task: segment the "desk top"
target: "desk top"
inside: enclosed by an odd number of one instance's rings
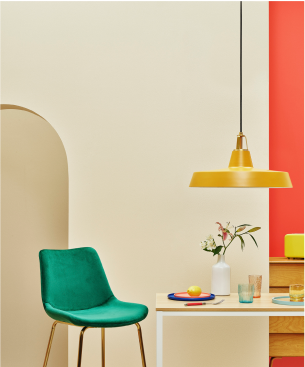
[[[192,306],[188,307],[184,306],[185,301],[175,301],[167,299],[167,293],[157,293],[156,298],[156,311],[189,311],[202,311],[228,311],[235,312],[252,311],[256,312],[265,311],[274,312],[272,311],[291,312],[296,311],[300,312],[304,311],[304,306],[289,306],[276,304],[272,303],[272,297],[287,296],[287,293],[262,293],[261,298],[254,298],[252,303],[239,303],[238,293],[233,293],[229,296],[216,296],[215,300],[207,301],[207,305],[197,306]],[[212,305],[210,304],[216,302],[222,299],[226,300],[218,305]]]

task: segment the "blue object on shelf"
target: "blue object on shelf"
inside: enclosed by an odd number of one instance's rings
[[[168,294],[168,299],[172,300],[181,301],[190,301],[188,302],[197,301],[204,301],[211,300],[215,299],[215,295],[213,294],[210,295],[210,297],[203,297],[199,298],[195,297],[183,298],[178,297],[180,298],[174,296],[175,293],[170,293],[172,294]]]
[[[273,303],[278,304],[292,306],[304,306],[304,302],[291,302],[289,296],[282,296],[278,297],[273,297],[272,300]],[[289,301],[283,301],[280,299],[289,299]]]

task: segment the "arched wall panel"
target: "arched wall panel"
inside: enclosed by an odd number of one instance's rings
[[[40,292],[40,272],[38,254],[41,249],[68,249],[68,171],[66,154],[62,143],[57,133],[48,122],[38,115],[18,107],[18,106],[1,106],[1,202],[2,206],[1,219],[1,334],[1,359],[2,367],[12,367],[21,366],[26,367],[41,366],[43,362],[51,327],[52,321],[44,312]],[[67,326],[58,325],[55,335],[53,348],[58,351],[50,355],[49,367],[66,367],[68,362],[67,353],[68,337]]]

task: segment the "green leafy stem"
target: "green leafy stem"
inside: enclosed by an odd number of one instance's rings
[[[232,234],[228,228],[230,223],[228,223],[226,229],[218,222],[219,226],[219,231],[222,233],[217,235],[222,239],[222,245],[216,245],[214,238],[210,235],[206,240],[201,242],[201,248],[205,251],[213,253],[213,256],[218,255],[223,249],[223,255],[225,254],[228,248],[236,238],[240,238],[242,252],[245,246],[245,241],[243,237],[245,234],[251,237],[257,247],[259,247],[254,237],[251,233],[258,231],[262,227],[254,227],[250,229],[246,230],[246,227],[252,226],[249,224],[244,224],[234,227],[233,225],[234,231]],[[229,241],[226,245],[225,241],[227,238]],[[244,232],[242,231],[247,230]]]

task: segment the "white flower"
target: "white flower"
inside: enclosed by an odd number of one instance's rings
[[[201,241],[200,244],[201,249],[205,249],[207,246],[207,245],[205,241]]]
[[[214,241],[213,235],[211,233],[208,237],[207,235],[207,239],[206,237],[207,241]]]
[[[211,241],[212,240],[208,241],[207,242],[207,248],[210,250],[212,250],[216,248],[216,244],[214,240],[214,239]]]
[[[212,250],[212,249],[216,248],[215,240],[214,239],[212,234],[208,235],[210,236],[207,236],[205,243],[206,243],[206,247],[208,250]]]
[[[216,248],[217,247],[215,241],[213,237],[213,235],[209,235],[209,237],[208,235],[205,241],[201,241],[200,244],[201,249],[206,250],[210,250],[210,251]]]

